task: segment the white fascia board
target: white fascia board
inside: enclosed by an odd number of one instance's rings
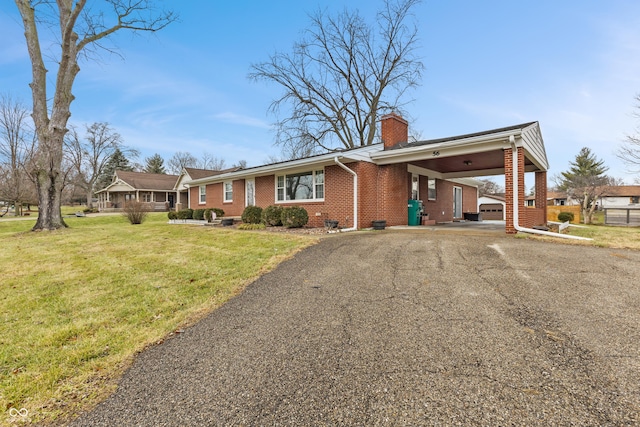
[[[445,179],[442,173],[426,168],[420,167],[412,164],[408,164],[407,168],[409,173],[416,174],[429,177],[429,178],[444,179]]]
[[[459,178],[447,179],[445,180],[460,184],[473,187],[477,187],[481,185],[481,182],[473,178],[467,177],[465,178]]]
[[[499,133],[437,143],[390,150],[370,154],[372,159],[376,164],[385,164],[409,161],[424,160],[425,156],[437,158],[441,158],[461,155],[465,155],[494,150],[510,148],[509,141],[509,136],[516,136],[517,145],[521,131],[517,129]]]
[[[203,185],[237,179],[253,178],[258,176],[273,175],[279,172],[286,172],[307,171],[311,168],[317,168],[335,164],[334,158],[338,157],[342,161],[346,163],[354,161],[367,161],[371,162],[370,153],[381,150],[382,144],[378,144],[344,152],[334,152],[312,157],[300,159],[236,171],[209,177],[193,180],[184,184],[190,186]]]
[[[110,191],[111,188],[118,185],[123,185],[128,187],[132,190],[129,191],[135,191],[136,189],[132,186],[126,182],[120,179],[118,179],[114,182],[113,182],[103,189],[95,192],[95,194],[103,192]]]

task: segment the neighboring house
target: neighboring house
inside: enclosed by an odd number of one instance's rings
[[[176,211],[190,206],[189,197],[189,182],[200,179],[213,176],[237,171],[241,169],[240,167],[235,167],[223,170],[217,171],[186,167],[185,166],[175,182],[174,189],[177,195]],[[202,194],[198,194],[198,198],[202,199]],[[204,187],[201,191],[204,192]]]
[[[174,175],[160,174],[153,174],[140,172],[122,171],[115,171],[112,183],[105,188],[95,193],[98,199],[98,210],[103,211],[111,211],[123,209],[125,203],[132,201],[138,201],[147,204],[147,209],[159,211],[170,210],[174,208],[177,199],[176,192],[174,189],[178,176]]]
[[[471,134],[425,141],[408,142],[408,123],[395,113],[383,117],[381,123],[382,143],[294,160],[234,171],[189,181],[189,208],[223,208],[226,216],[240,216],[247,205],[303,206],[308,212],[311,226],[321,226],[325,219],[337,220],[342,228],[367,228],[375,220],[386,220],[388,225],[408,225],[408,200],[415,198],[423,201],[424,210],[435,222],[445,222],[464,218],[464,212],[478,212],[477,187],[466,178],[505,174],[506,200],[505,209],[506,233],[517,233],[514,218],[517,212],[517,223],[522,226],[546,225],[546,180],[548,163],[539,124],[535,122]],[[537,208],[520,209],[524,204],[524,172],[535,172]],[[514,194],[519,204],[513,206]]]
[[[551,206],[559,206],[572,205],[576,204],[574,200],[568,197],[567,192],[551,191],[547,191],[547,204]]]
[[[478,212],[480,212],[483,220],[505,220],[506,206],[506,202],[504,196],[498,195],[487,194],[478,198]]]
[[[640,185],[630,185],[628,186],[611,186],[604,190],[603,194],[599,197],[599,208],[629,207],[631,208],[636,207],[640,208]]]

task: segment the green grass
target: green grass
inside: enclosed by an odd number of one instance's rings
[[[29,233],[34,221],[0,221],[0,392],[0,425],[12,425],[18,419],[10,414],[10,408],[28,409],[27,422],[50,422],[92,405],[114,389],[116,379],[131,361],[134,354],[149,345],[160,341],[172,332],[195,321],[236,294],[253,279],[314,240],[306,237],[257,232],[227,230],[210,227],[167,224],[166,214],[151,214],[143,225],[130,225],[123,216],[66,218],[71,228],[54,232]]]

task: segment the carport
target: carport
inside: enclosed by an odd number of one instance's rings
[[[438,179],[449,180],[473,177],[504,175],[506,195],[505,217],[507,234],[514,234],[523,229],[546,224],[546,204],[548,163],[544,143],[538,122],[532,122],[470,134],[439,139],[411,142],[394,142],[402,139],[407,130],[407,122],[399,116],[391,114],[384,117],[382,121],[382,138],[385,145],[385,150],[371,154],[371,159],[379,165],[406,163],[409,171]],[[524,207],[525,187],[525,173],[535,173],[535,207]]]

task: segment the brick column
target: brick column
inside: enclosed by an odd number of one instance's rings
[[[543,224],[540,225],[546,225],[548,219],[547,216],[547,171],[540,171],[535,173],[535,206],[542,210],[543,220]]]
[[[518,191],[518,223],[522,225],[526,215],[524,204],[525,193],[524,164],[524,151],[518,147],[517,165],[518,169],[518,176],[514,177],[512,149],[504,149],[505,184],[506,209],[505,216],[506,221],[505,226],[505,230],[507,234],[517,234],[514,224],[513,187],[514,179],[517,179]]]
[[[504,150],[504,159],[505,181],[505,230],[507,234],[516,234],[517,232],[514,226],[513,191],[513,172],[512,149],[510,148]]]

